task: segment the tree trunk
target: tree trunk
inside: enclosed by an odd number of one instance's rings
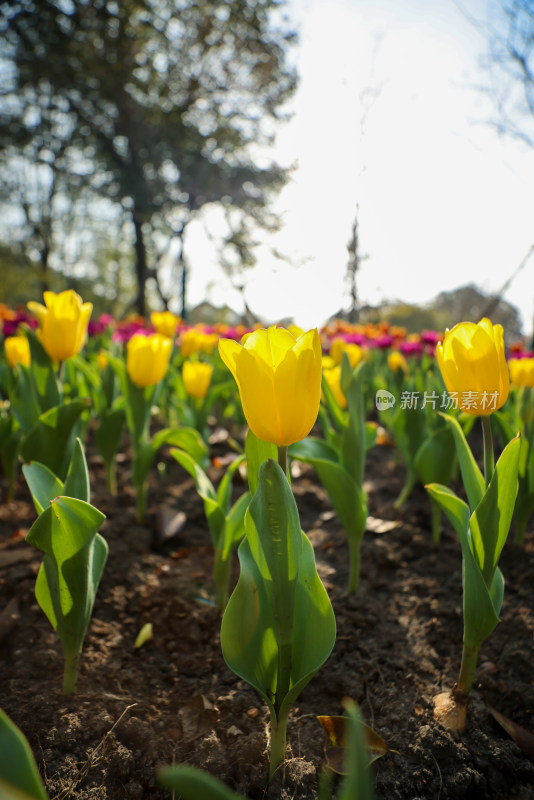
[[[182,256],[181,261],[182,268],[181,279],[181,316],[184,321],[187,319],[186,290],[187,280],[187,267],[185,261]]]
[[[146,249],[143,236],[142,227],[142,220],[134,210],[133,215],[133,220],[135,232],[136,272],[138,292],[135,304],[137,312],[144,317],[146,313],[145,294],[145,289],[147,277]]]
[[[49,265],[48,264],[50,250],[48,244],[46,242],[40,250],[40,275],[41,293],[50,290]]]

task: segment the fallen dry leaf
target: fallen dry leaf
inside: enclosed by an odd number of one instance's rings
[[[505,716],[487,702],[485,701],[487,708],[496,720],[516,743],[527,757],[534,762],[534,734]]]

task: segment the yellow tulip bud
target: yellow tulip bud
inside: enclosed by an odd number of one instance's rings
[[[508,362],[511,380],[514,385],[518,387],[525,386],[530,387],[534,387],[534,358],[530,357],[524,358],[510,358]]]
[[[38,336],[45,350],[54,361],[62,361],[79,353],[86,341],[88,323],[93,307],[91,303],[82,303],[81,297],[71,289],[58,294],[48,291],[43,294],[45,305],[33,301],[27,302],[28,309],[38,317],[40,326]]]
[[[202,362],[189,360],[184,362],[182,369],[182,377],[185,390],[191,397],[200,398],[204,398],[208,391],[210,385],[213,369],[213,365]]]
[[[6,358],[9,366],[13,368],[17,362],[25,366],[30,366],[31,360],[30,349],[28,339],[23,335],[16,335],[14,336],[6,337],[4,343]]]
[[[127,344],[127,371],[133,383],[140,387],[145,387],[155,385],[163,379],[167,371],[172,350],[172,340],[158,333],[147,336],[137,333],[132,336]]]
[[[340,382],[341,378],[341,367],[338,365],[332,368],[323,370],[323,374],[340,408],[345,409],[347,406],[347,401],[346,397],[342,391]]]
[[[297,339],[287,330],[273,326],[268,329],[258,329],[244,337],[242,345],[231,339],[220,339],[219,352],[223,361],[232,373],[237,383],[244,412],[249,426],[257,437],[280,446],[287,446],[306,437],[315,423],[319,408],[321,389],[321,347],[318,331],[313,329],[305,333]]]
[[[169,311],[159,312],[151,312],[150,318],[153,326],[157,333],[173,339],[175,335],[180,318]]]
[[[97,356],[97,362],[99,369],[103,371],[108,365],[109,361],[108,354],[104,350],[100,350]]]
[[[388,365],[392,372],[397,372],[399,369],[406,373],[409,369],[408,364],[405,357],[401,352],[396,350],[392,350],[388,355],[387,359]]]
[[[502,326],[493,324],[485,317],[477,324],[470,322],[459,323],[445,333],[443,341],[436,346],[436,356],[447,390],[456,400],[458,407],[468,413],[486,416],[504,405],[509,393],[509,373],[505,355]]]

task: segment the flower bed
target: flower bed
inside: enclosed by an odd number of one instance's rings
[[[0,491],[0,663],[5,677],[0,694],[0,737],[25,733],[47,790],[36,773],[33,787],[12,766],[24,757],[0,748],[0,795],[9,782],[37,798],[167,798],[165,767],[178,764],[203,768],[193,780],[223,782],[188,796],[337,800],[381,798],[533,798],[532,665],[533,651],[534,361],[528,352],[505,353],[502,329],[488,320],[458,325],[443,337],[429,330],[413,337],[392,326],[349,326],[338,321],[318,332],[189,327],[169,313],[120,323],[102,318],[86,338],[91,306],[70,291],[28,305],[40,319],[37,333],[19,315],[2,310],[5,344],[0,364]],[[365,747],[358,715],[369,725]]]

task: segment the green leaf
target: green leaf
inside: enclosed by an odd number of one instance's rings
[[[203,499],[210,499],[216,502],[216,491],[211,481],[205,472],[191,455],[183,450],[179,449],[171,449],[170,454],[191,476],[194,480],[197,491]]]
[[[99,412],[98,419],[98,425],[95,431],[95,442],[99,453],[103,460],[106,464],[111,462],[115,456],[121,443],[126,420],[126,412],[124,406],[119,406],[105,409]]]
[[[264,698],[276,718],[286,718],[292,704],[298,694],[329,655],[335,642],[335,619],[329,599],[316,571],[313,548],[301,530],[295,500],[285,477],[277,463],[270,459],[260,467],[258,486],[245,518],[246,535],[238,549],[241,570],[239,580],[227,606],[222,622],[221,641],[224,658],[231,669],[253,686]]]
[[[71,372],[79,371],[86,380],[92,389],[99,389],[101,385],[100,371],[94,366],[89,363],[85,358],[78,355],[72,356],[65,362]]]
[[[6,782],[0,778],[0,797],[4,800],[37,800],[40,795],[31,795]],[[48,795],[46,795],[46,800],[48,800]]]
[[[5,800],[49,800],[42,782],[30,747],[26,738],[4,711],[0,709],[0,796]]]
[[[27,433],[36,423],[41,412],[36,388],[32,378],[32,374],[30,368],[20,364],[16,364],[14,369],[8,373],[6,382],[7,386],[7,392],[10,402],[10,409],[22,430]]]
[[[63,484],[49,468],[38,462],[31,462],[22,466],[23,473],[31,493],[34,504],[38,514],[42,513],[44,509],[48,507],[50,501],[61,494],[63,490]]]
[[[365,530],[367,515],[367,507],[365,495],[354,479],[342,465],[337,463],[337,455],[331,446],[320,440],[309,438],[291,446],[289,450],[291,456],[314,467],[321,483],[327,491],[331,502],[347,535],[357,542],[361,541]]]
[[[336,431],[340,432],[344,430],[348,423],[348,413],[340,407],[330,386],[323,374],[321,383],[322,389],[322,394],[328,414],[334,425]]]
[[[234,459],[228,467],[217,489],[217,502],[226,514],[228,511],[231,499],[232,489],[232,480],[235,473],[239,467],[245,460],[245,454],[241,454]]]
[[[321,439],[314,437],[308,437],[298,442],[293,444],[287,449],[291,458],[313,465],[314,461],[330,461],[334,463],[339,463],[339,452],[330,444]]]
[[[48,507],[50,502],[60,495],[74,497],[88,503],[90,498],[90,489],[89,478],[83,445],[80,439],[76,439],[75,445],[65,484],[46,466],[37,462],[23,465],[22,469],[33,499],[38,514]]]
[[[38,461],[46,466],[63,481],[64,481],[70,460],[74,442],[74,430],[82,412],[88,407],[89,399],[77,398],[68,403],[54,407],[42,413],[33,428],[23,439],[20,450],[23,460],[27,462]]]
[[[420,447],[426,440],[428,435],[428,431],[424,414],[421,409],[408,407],[401,410],[404,420],[405,444],[405,449],[404,454],[409,465],[413,464]]]
[[[134,446],[148,436],[150,416],[156,390],[156,386],[140,387],[132,382],[125,368],[120,374],[121,382],[125,399],[126,413],[127,420],[131,435],[134,442]]]
[[[198,494],[203,500],[205,513],[209,528],[213,546],[221,548],[220,537],[225,524],[225,515],[224,511],[220,506],[217,500],[217,495],[212,483],[204,471],[190,455],[182,450],[176,449],[172,449],[171,454],[176,461],[193,477]]]
[[[531,516],[534,509],[534,492],[523,493],[520,486],[516,502],[514,513],[514,518],[516,527],[516,531],[524,532],[527,523]]]
[[[105,518],[103,514],[91,505],[75,498],[57,497],[39,516],[28,533],[27,541],[45,553],[38,575],[35,589],[37,601],[61,639],[65,658],[80,652],[92,611],[97,588],[107,557],[108,547],[104,539],[96,532]]]
[[[521,443],[518,467],[518,474],[519,478],[526,479],[529,468],[532,468],[533,462],[532,452],[533,450],[525,436],[521,436]]]
[[[415,467],[423,484],[432,483],[439,483],[447,485],[450,481],[456,464],[456,452],[454,439],[449,428],[442,426],[432,432],[419,448],[415,458]]]
[[[468,505],[450,489],[443,485],[431,483],[425,486],[427,491],[435,502],[439,505],[448,517],[456,532],[461,542],[464,537],[465,539],[469,524],[470,511]]]
[[[0,410],[0,462],[5,475],[8,480],[8,497],[12,495],[17,476],[18,466],[18,452],[22,436],[22,432],[19,424],[14,415],[8,410],[4,411]]]
[[[260,465],[270,458],[277,460],[278,456],[278,451],[276,445],[264,441],[260,439],[249,429],[247,433],[245,444],[245,453],[247,465],[247,471],[249,486],[251,493],[255,494],[257,488]]]
[[[198,463],[206,464],[207,448],[199,432],[192,428],[165,428],[156,433],[152,440],[139,440],[134,449],[134,457],[132,467],[132,480],[140,495],[145,490],[147,477],[151,466],[158,451],[163,444],[174,445],[185,451]]]
[[[463,608],[464,626],[464,643],[474,649],[478,649],[499,622],[498,613],[500,609],[495,609],[493,597],[498,601],[499,589],[497,578],[490,593],[474,555],[469,524],[469,507],[448,488],[437,484],[431,484],[426,487],[429,493],[447,515],[454,527],[459,537],[462,553]]]
[[[497,566],[494,573],[489,591],[492,602],[496,615],[499,615],[502,606],[504,595],[504,578],[499,567]]]
[[[242,796],[234,793],[219,780],[207,773],[193,767],[180,765],[158,770],[158,782],[162,785],[169,788],[178,793],[181,800],[243,800]]]
[[[358,707],[352,700],[344,704],[348,715],[348,743],[346,759],[346,770],[347,774],[341,785],[337,800],[374,800],[374,781],[369,766],[369,754],[366,743],[365,730]]]
[[[164,445],[170,445],[181,449],[186,452],[201,466],[205,468],[208,463],[208,448],[200,433],[195,428],[189,427],[182,427],[178,428],[173,427],[162,429],[155,434],[152,440],[151,445],[154,455]]]
[[[500,437],[503,443],[507,443],[515,438],[517,431],[511,421],[508,414],[505,414],[503,410],[499,410],[492,414],[492,422],[497,428]]]
[[[349,422],[342,434],[341,445],[340,461],[359,487],[363,484],[366,444],[365,405],[362,389],[362,383],[365,376],[366,364],[362,361],[354,371],[349,373],[351,377],[346,393],[349,413]],[[348,358],[344,352],[342,363],[348,363]]]
[[[366,451],[370,450],[375,446],[377,438],[378,432],[378,428],[377,424],[373,422],[367,421],[365,424],[365,447]]]
[[[491,584],[493,574],[509,531],[513,514],[518,486],[518,473],[521,439],[517,435],[504,449],[497,463],[490,483],[482,499],[473,513],[470,522],[475,554],[487,585]]]
[[[462,567],[463,591],[464,641],[468,646],[477,650],[497,625],[499,621],[498,612],[494,605],[493,598],[486,584],[470,548],[462,547],[463,559]]]
[[[346,716],[338,716],[322,715],[317,717],[326,735],[325,748],[325,759],[329,768],[339,774],[348,774],[351,770],[351,761],[348,751],[351,729],[351,719]],[[362,722],[362,726],[369,764],[388,753],[398,751],[391,751],[382,738],[376,731]]]
[[[62,494],[69,497],[73,497],[88,503],[90,502],[90,483],[84,448],[81,441],[78,437],[75,442],[73,451],[67,475],[63,489]]]
[[[55,368],[52,360],[46,352],[43,346],[33,331],[27,329],[26,334],[30,345],[31,363],[29,368],[31,376],[32,383],[35,389],[40,411],[43,412],[61,403],[61,395]]]
[[[219,544],[223,553],[223,557],[227,558],[228,556],[243,537],[245,532],[244,518],[252,497],[251,493],[247,491],[238,498],[231,508],[226,517],[222,538]]]
[[[473,511],[476,508],[482,499],[485,488],[484,478],[476,462],[470,449],[461,426],[456,418],[440,412],[446,422],[449,426],[454,438],[464,486],[468,499],[469,505]]]

